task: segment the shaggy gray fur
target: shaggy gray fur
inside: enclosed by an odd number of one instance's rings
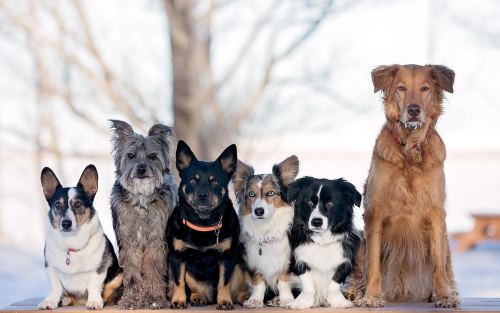
[[[173,162],[172,131],[170,127],[158,124],[152,126],[146,137],[136,133],[128,123],[112,119],[113,145],[113,155],[116,168],[116,179],[111,196],[111,207],[113,219],[113,224],[119,248],[119,259],[124,271],[124,294],[119,302],[120,308],[133,309],[145,308],[152,309],[158,309],[166,307],[167,303],[166,295],[167,287],[166,280],[167,272],[165,235],[167,220],[177,203],[177,187],[170,173],[170,169]]]

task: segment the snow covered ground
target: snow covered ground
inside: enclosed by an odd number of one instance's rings
[[[0,244],[0,308],[4,307],[16,301],[27,298],[42,297],[48,293],[49,289],[49,285],[45,277],[42,252],[37,253],[29,252],[25,250],[5,244]],[[495,243],[487,242],[480,245],[473,250],[462,254],[453,254],[453,260],[456,279],[458,283],[460,295],[463,297],[500,297],[500,282],[499,278],[500,270],[500,243]]]

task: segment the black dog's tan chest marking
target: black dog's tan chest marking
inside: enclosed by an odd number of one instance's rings
[[[173,241],[173,245],[175,250],[181,252],[186,251],[184,250],[190,249],[199,251],[204,252],[208,250],[217,250],[218,252],[222,253],[231,248],[232,238],[228,238],[221,241],[217,244],[215,244],[208,246],[197,246],[186,242],[186,241],[176,238]]]

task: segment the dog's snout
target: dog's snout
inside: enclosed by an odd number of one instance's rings
[[[199,193],[198,195],[198,199],[201,201],[206,201],[208,198],[208,193]]]
[[[61,225],[63,229],[63,230],[67,230],[71,229],[72,225],[72,221],[67,219],[63,220],[62,219]]]
[[[255,215],[260,217],[264,215],[265,211],[264,212],[264,208],[260,207],[256,208],[254,211]]]
[[[415,104],[412,104],[408,106],[407,110],[409,115],[413,117],[416,117],[420,115],[421,111],[421,109],[419,105]]]
[[[323,219],[321,218],[313,218],[311,221],[311,225],[315,227],[321,227],[323,224]]]
[[[144,164],[139,164],[137,168],[137,172],[138,176],[142,178],[146,173],[146,165]]]

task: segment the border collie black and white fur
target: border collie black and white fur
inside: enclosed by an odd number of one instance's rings
[[[301,292],[297,298],[287,306],[291,309],[302,309],[320,306],[326,306],[334,308],[345,308],[352,307],[352,303],[345,298],[341,292],[341,287],[355,263],[355,256],[360,244],[360,238],[353,226],[353,205],[360,206],[361,196],[352,184],[342,179],[332,180],[303,177],[291,185],[289,192],[290,200],[294,202],[295,211],[294,222],[291,232],[293,271],[298,277]]]
[[[50,168],[43,168],[41,175],[41,180],[44,194],[49,206],[47,222],[47,236],[44,250],[46,271],[51,287],[49,295],[38,305],[38,309],[56,309],[59,305],[66,306],[75,304],[86,303],[87,309],[102,309],[104,304],[112,304],[118,299],[122,280],[122,273],[112,246],[104,233],[93,206],[93,200],[97,191],[98,181],[97,169],[92,165],[88,165],[84,170],[76,187],[68,188],[62,187],[56,176]]]
[[[292,184],[299,171],[299,159],[295,156],[291,156],[282,162],[274,166],[271,174],[255,175],[253,168],[239,161],[236,173],[233,177],[233,184],[239,208],[240,223],[242,228],[241,239],[245,249],[244,257],[251,279],[252,292],[250,298],[243,303],[246,308],[260,308],[264,306],[264,300],[267,289],[278,292],[280,306],[284,307],[294,299],[291,290],[289,275],[291,252],[291,247],[289,239],[289,232],[292,225],[294,213],[293,206],[288,203],[286,195],[288,186]]]

